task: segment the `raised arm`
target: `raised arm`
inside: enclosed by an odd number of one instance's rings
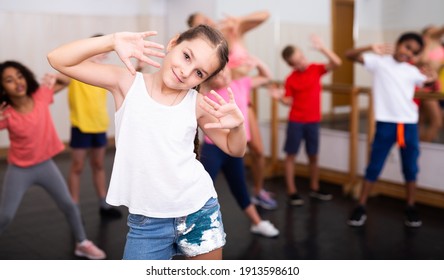
[[[69,77],[63,75],[59,73],[46,73],[43,77],[41,81],[41,85],[51,89],[56,93],[57,93],[63,89],[68,85],[70,80]]]
[[[267,84],[272,80],[272,76],[270,71],[267,65],[261,60],[253,56],[252,61],[255,65],[255,69],[256,68],[258,72],[256,76],[251,77],[252,85],[251,83],[252,88],[256,88]]]
[[[426,32],[426,36],[427,35],[436,40],[437,40],[441,39],[444,35],[444,26],[440,26],[442,27],[432,27]]]
[[[48,60],[52,67],[67,76],[86,83],[107,89],[115,96],[119,96],[119,104],[123,99],[124,95],[129,88],[134,78],[135,70],[130,60],[131,58],[135,58],[157,67],[160,65],[146,56],[153,56],[162,57],[165,55],[150,48],[163,49],[162,45],[144,40],[145,38],[158,34],[154,31],[136,33],[123,32],[79,40],[69,43],[55,49],[48,54]],[[94,55],[115,51],[127,68],[117,66],[108,64],[96,63],[88,59]]]
[[[224,30],[226,34],[233,36],[237,36],[241,38],[249,31],[255,28],[267,20],[270,16],[269,11],[260,11],[238,17],[228,16],[222,20],[221,25],[221,29]]]
[[[312,35],[311,37],[312,45],[313,47],[327,57],[328,61],[329,61],[327,65],[326,66],[327,71],[333,70],[335,68],[339,67],[342,63],[342,61],[338,55],[331,50],[325,47],[325,46],[321,39],[316,35]]]
[[[264,22],[270,17],[270,13],[267,11],[258,11],[253,13],[242,16],[239,19],[240,23],[239,28],[240,33],[243,34],[255,28]]]
[[[364,63],[362,54],[368,51],[372,51],[377,54],[381,55],[386,54],[392,54],[394,49],[393,45],[389,44],[372,44],[374,45],[370,45],[358,48],[352,49],[350,49],[346,51],[345,56],[349,59],[355,62],[358,62],[362,64]]]

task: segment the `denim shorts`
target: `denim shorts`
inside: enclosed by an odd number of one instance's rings
[[[221,213],[219,204],[217,198],[210,198],[202,208],[196,212],[186,216],[175,218],[153,218],[135,214],[129,214],[127,222],[129,229],[125,246],[123,259],[128,260],[168,260],[177,255],[183,255],[186,257],[194,257],[201,254],[207,253],[224,246],[226,242]]]

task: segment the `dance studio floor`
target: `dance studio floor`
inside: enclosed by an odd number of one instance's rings
[[[297,178],[297,183],[306,205],[299,207],[290,207],[285,204],[285,189],[283,177],[266,180],[266,187],[274,192],[279,203],[279,209],[272,211],[260,210],[263,218],[272,221],[282,233],[278,238],[270,239],[249,234],[249,221],[237,206],[227,187],[222,174],[215,183],[219,194],[225,228],[227,235],[227,244],[224,249],[224,259],[237,260],[282,260],[286,259],[333,260],[431,259],[438,260],[444,259],[444,209],[418,205],[423,221],[423,227],[416,229],[406,228],[403,223],[404,201],[385,197],[374,197],[369,200],[367,224],[361,228],[351,228],[345,223],[355,202],[352,198],[342,196],[340,186],[323,183],[324,188],[334,194],[334,200],[327,202],[319,202],[308,198],[307,179]],[[74,242],[66,220],[55,204],[42,189],[33,187],[26,194],[13,222],[0,238],[0,260],[35,260],[78,259],[73,254]],[[121,259],[127,230],[125,217],[117,220],[102,220],[99,215],[96,195],[92,186],[90,171],[88,167],[82,176],[81,210],[88,237],[106,251],[109,259]],[[56,157],[56,162],[67,177],[69,163],[69,155],[65,154]],[[108,150],[106,167],[109,175],[111,170],[114,150]],[[4,158],[0,162],[0,178],[3,178],[6,164]],[[126,217],[127,212],[125,208],[121,208]]]

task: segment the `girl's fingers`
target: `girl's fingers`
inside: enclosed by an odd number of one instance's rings
[[[204,101],[216,110],[218,110],[220,108],[220,104],[219,104],[213,100],[206,96],[204,96]]]
[[[227,103],[216,91],[212,90],[209,92],[214,96],[215,96],[217,100],[219,103],[219,104],[223,105],[221,104],[225,104]]]
[[[145,62],[145,63],[153,66],[157,68],[160,68],[161,65],[157,62],[145,56],[143,56],[139,58],[140,61]]]
[[[212,115],[217,118],[221,117],[221,113],[220,113],[211,106],[209,106],[203,103],[199,103],[200,107],[206,111],[208,113]]]
[[[144,51],[143,51],[145,55],[150,56],[155,56],[161,58],[165,57],[165,53],[149,49],[144,49]]]
[[[143,38],[144,38],[157,35],[159,33],[156,31],[143,31],[145,32],[141,32]]]
[[[229,86],[227,89],[229,97],[229,102],[231,103],[235,103],[234,94],[231,88]]]
[[[148,41],[144,41],[144,47],[147,48],[152,48],[159,49],[163,50],[164,48],[165,47],[161,44],[156,43],[154,42]]]

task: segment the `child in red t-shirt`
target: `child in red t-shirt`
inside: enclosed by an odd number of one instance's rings
[[[322,200],[330,200],[333,196],[319,189],[318,161],[319,130],[321,115],[321,77],[329,71],[341,65],[342,61],[335,53],[326,48],[318,36],[313,35],[311,38],[313,48],[320,52],[327,57],[329,63],[323,64],[313,63],[309,63],[301,50],[291,45],[284,48],[282,52],[282,57],[293,70],[286,79],[285,84],[285,95],[279,99],[282,103],[291,107],[289,114],[289,120],[287,128],[287,135],[284,149],[286,153],[285,168],[285,173],[288,197],[290,205],[302,205],[304,202],[297,191],[294,179],[294,164],[296,155],[299,149],[300,143],[304,140],[307,154],[309,159],[310,180],[310,196]]]

